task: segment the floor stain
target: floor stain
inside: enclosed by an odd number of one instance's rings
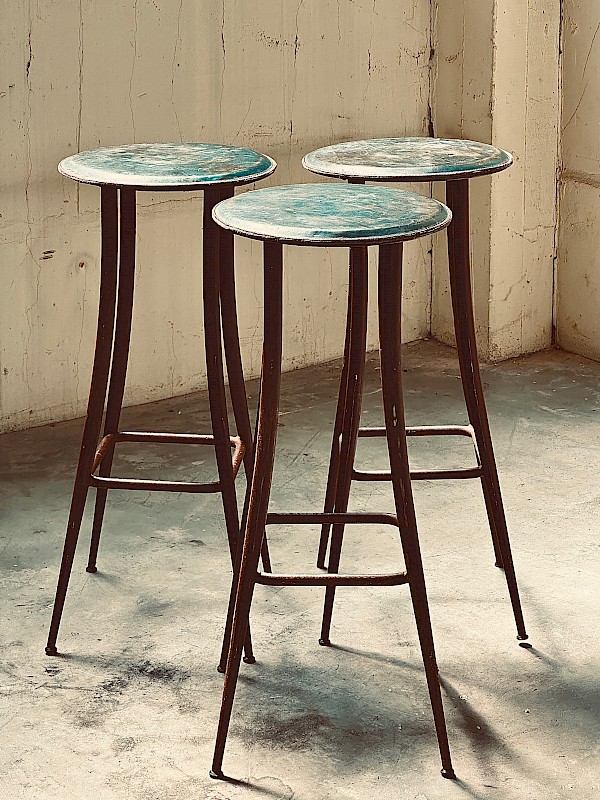
[[[156,617],[163,616],[168,611],[172,604],[166,601],[161,601],[152,597],[141,597],[137,602],[137,609],[140,614],[147,617]]]
[[[167,663],[154,663],[148,660],[124,664],[120,674],[102,681],[96,686],[91,697],[87,696],[82,704],[76,706],[71,712],[76,726],[85,728],[94,727],[100,727],[108,716],[117,711],[121,701],[120,696],[127,690],[133,690],[144,682],[148,681],[170,686],[177,696],[181,685],[191,677],[191,672]]]
[[[268,742],[271,746],[293,750],[299,750],[309,747],[314,741],[315,736],[324,736],[333,727],[331,721],[318,713],[312,713],[289,717],[283,717],[268,713],[261,713],[254,717],[252,723],[246,728],[238,728],[234,731],[247,741],[260,740],[264,743]]]
[[[113,744],[113,750],[117,755],[121,753],[126,752],[132,751],[135,747],[137,743],[136,739],[132,737],[118,737]]]

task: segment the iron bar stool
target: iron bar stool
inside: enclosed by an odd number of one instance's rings
[[[321,184],[262,189],[219,203],[212,212],[217,224],[240,235],[261,240],[264,248],[264,330],[262,371],[251,495],[240,565],[233,627],[211,777],[223,779],[222,762],[255,584],[286,586],[409,586],[445,777],[454,778],[449,750],[413,504],[406,445],[400,363],[400,326],[402,249],[404,241],[427,235],[448,225],[451,215],[448,209],[438,201],[390,188]],[[379,244],[379,330],[386,429],[396,513],[268,513],[278,421],[282,348],[282,285],[284,244],[318,246],[346,246],[350,248],[351,303],[347,342],[347,379],[360,382],[365,351],[368,274],[367,245]],[[326,522],[338,527],[344,524],[389,524],[398,527],[406,571],[389,574],[339,574],[332,564],[328,574],[268,574],[257,571],[265,527],[270,524],[320,524]],[[360,415],[360,393],[355,393],[355,403],[344,415],[343,458],[352,461]]]
[[[304,167],[312,172],[357,183],[369,181],[420,182],[443,181],[446,188],[446,202],[453,215],[447,234],[451,296],[458,357],[462,384],[469,422],[469,426],[423,426],[406,428],[409,436],[440,435],[469,436],[473,442],[477,465],[469,468],[411,471],[412,480],[480,478],[495,553],[496,565],[504,570],[519,640],[527,639],[487,414],[478,360],[473,310],[470,268],[469,182],[471,178],[503,171],[512,164],[512,155],[491,145],[465,140],[413,137],[368,140],[342,143],[322,148],[306,155],[303,160]],[[348,344],[350,322],[348,318],[344,362],[334,429],[324,511],[346,511],[352,481],[390,481],[390,472],[354,470],[354,456],[349,460],[342,458],[342,449],[345,409],[360,401],[355,395],[361,390],[348,380]],[[322,635],[323,643],[327,644],[335,590],[332,586],[327,590]],[[317,565],[324,569],[331,525],[325,521],[322,528]],[[367,437],[385,435],[383,428],[360,428],[356,435]],[[334,534],[329,558],[335,562],[343,533]]]
[[[248,479],[252,472],[253,455],[252,436],[238,338],[233,255],[233,235],[220,230],[211,219],[215,204],[234,194],[235,186],[257,181],[273,173],[277,164],[267,156],[244,148],[199,143],[141,144],[100,149],[71,156],[60,162],[59,172],[76,181],[101,187],[101,279],[96,346],[88,404],[46,654],[57,655],[56,641],[89,486],[97,490],[87,571],[94,574],[108,489],[203,493],[221,493],[234,574],[239,553],[240,527],[234,481],[243,460]],[[204,195],[203,230],[203,283],[204,329],[212,435],[146,432],[120,432],[119,427],[129,351],[134,288],[136,227],[136,192],[141,191],[201,191]],[[130,479],[110,477],[115,448],[121,442],[210,445],[215,448],[218,480],[206,483]],[[223,370],[221,324],[231,398],[239,436],[231,437],[229,432]],[[231,602],[219,668],[224,669],[233,608]],[[248,635],[245,661],[254,661]],[[263,548],[265,570],[270,569],[265,541]]]

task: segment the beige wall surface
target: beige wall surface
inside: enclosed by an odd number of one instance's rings
[[[514,166],[492,178],[481,178],[471,181],[472,272],[474,289],[476,324],[481,355],[493,361],[548,347],[552,339],[553,282],[557,217],[556,182],[558,161],[560,0],[437,0],[434,29],[436,47],[434,125],[437,136],[455,136],[489,142],[513,153]],[[445,252],[437,247],[434,256],[432,333],[442,341],[453,341]]]
[[[80,187],[58,175],[55,164],[66,155],[100,146],[149,141],[209,141],[248,146],[270,154],[281,164],[269,183],[315,180],[300,167],[301,154],[320,145],[352,138],[428,133],[430,84],[430,4],[425,0],[339,0],[335,4],[302,0],[274,3],[179,0],[130,0],[98,3],[93,0],[6,0],[0,6],[3,45],[0,55],[1,198],[0,203],[0,431],[76,416],[84,411],[91,367],[99,274],[99,191],[93,187]],[[196,196],[147,194],[140,197],[138,244],[139,251],[132,349],[126,401],[132,403],[189,392],[205,385],[200,293],[201,199]],[[285,290],[286,314],[285,367],[290,368],[337,357],[342,351],[347,276],[342,251],[298,250],[289,253]],[[261,334],[261,278],[258,245],[246,241],[237,243],[241,338],[247,375],[258,374]],[[404,337],[415,340],[430,331],[430,241],[407,246]]]
[[[566,0],[564,7],[563,95],[562,132],[562,167],[560,187],[559,259],[557,273],[557,334],[560,347],[593,358],[600,359],[600,102],[600,0]]]

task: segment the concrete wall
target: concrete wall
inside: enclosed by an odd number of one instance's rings
[[[557,273],[557,334],[559,344],[565,349],[600,360],[600,140],[598,136],[600,113],[600,0],[564,0],[564,17],[562,148],[562,168],[560,186],[560,218],[559,259]]]
[[[129,0],[101,3],[90,0],[25,0],[1,4],[0,18],[4,44],[0,54],[0,177],[0,431],[81,415],[85,408],[95,330],[99,244],[97,188],[77,186],[56,174],[56,162],[75,151],[129,142],[185,140],[215,141],[249,146],[271,154],[281,166],[270,183],[313,180],[299,165],[302,153],[335,140],[428,132],[430,80],[430,6],[428,0],[339,0],[335,3],[197,2],[193,0]],[[126,400],[131,403],[192,391],[204,385],[199,266],[201,199],[185,195],[143,195],[139,215],[139,264],[131,363]],[[346,279],[342,252],[291,251],[286,280],[286,368],[327,360],[342,353]],[[238,245],[241,338],[248,375],[258,374],[261,336],[259,247],[244,241]],[[405,339],[416,339],[430,331],[430,242],[407,246]]]
[[[557,202],[556,187],[558,157],[560,0],[439,0],[435,5],[434,41],[436,45],[434,127],[437,136],[456,136],[490,142],[513,153],[516,163],[505,173],[472,181],[472,254],[476,320],[481,355],[493,361],[548,347],[552,339],[553,276],[556,247]],[[433,284],[432,333],[443,341],[453,341],[445,252],[439,247],[435,251]]]

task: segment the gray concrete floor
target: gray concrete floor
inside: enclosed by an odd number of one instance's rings
[[[464,798],[597,798],[600,794],[600,641],[598,636],[600,556],[600,364],[559,352],[547,352],[484,368],[487,398],[531,649],[518,647],[503,574],[495,567],[479,482],[420,482],[414,490],[451,746],[458,782],[443,781],[407,587],[339,589],[330,649],[317,646],[322,589],[257,587],[252,617],[257,664],[242,667],[224,768],[237,782],[212,782],[208,777],[223,678],[215,671],[230,574],[219,497],[116,492],[110,495],[97,575],[84,572],[90,520],[87,513],[58,643],[62,658],[48,658],[44,652],[81,429],[81,420],[1,436],[0,574],[2,598],[0,704],[2,798],[114,800],[378,798],[424,800]],[[281,423],[272,510],[318,510],[323,497],[338,371],[336,364],[284,375]],[[430,341],[406,347],[404,369],[408,417],[411,424],[464,422],[465,416],[453,351]],[[123,475],[198,478],[212,474],[212,458],[206,449],[123,446],[116,471]],[[195,395],[126,410],[124,428],[208,431],[205,396]],[[402,566],[394,532],[353,527],[346,537],[342,568],[367,564],[375,571]],[[311,567],[316,550],[317,530],[269,529],[274,565],[286,571]],[[438,441],[413,441],[412,465],[472,463],[469,440]],[[392,510],[388,487],[354,485],[353,508]],[[379,420],[380,395],[373,361],[367,383],[363,418],[367,423]],[[381,442],[361,442],[359,460],[364,465],[386,464]]]

